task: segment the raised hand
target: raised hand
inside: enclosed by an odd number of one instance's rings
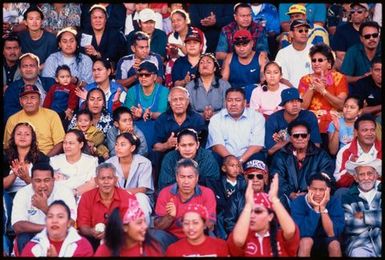
[[[170,216],[175,218],[176,216],[176,208],[175,204],[173,200],[173,198],[171,198],[169,202],[166,205],[166,211],[169,216],[170,214]]]
[[[173,148],[176,147],[177,143],[177,139],[174,133],[173,131],[167,141],[167,143],[169,148]]]
[[[269,200],[272,201],[278,198],[279,181],[279,178],[278,173],[275,173],[270,185],[270,189],[268,194],[269,196]]]
[[[57,257],[58,255],[58,254],[55,247],[51,244],[50,244],[48,249],[47,250],[47,257]]]

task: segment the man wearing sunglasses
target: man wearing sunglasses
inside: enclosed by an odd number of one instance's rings
[[[345,74],[349,84],[352,86],[360,79],[365,77],[371,74],[370,70],[371,66],[371,61],[376,57],[381,55],[380,32],[380,27],[377,22],[369,21],[361,24],[359,28],[360,40],[361,42],[352,46],[346,53],[341,68],[341,73]]]
[[[270,169],[271,177],[277,172],[279,176],[279,195],[282,202],[289,211],[291,201],[301,195],[305,194],[308,190],[308,181],[310,177],[320,172],[324,172],[331,178],[331,182],[334,183],[333,173],[335,166],[333,161],[325,150],[317,147],[310,139],[310,126],[306,121],[296,120],[288,124],[289,143],[284,146],[274,155]]]

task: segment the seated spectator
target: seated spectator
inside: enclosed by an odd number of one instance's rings
[[[49,90],[49,89],[56,81],[52,78],[48,78],[39,76],[39,72],[40,62],[39,58],[35,55],[31,53],[25,53],[19,57],[19,65],[21,76],[21,78],[11,83],[4,93],[3,106],[4,111],[3,114],[3,123],[5,124],[10,116],[14,115],[14,114],[19,111],[23,109],[19,101],[19,95],[24,85],[28,85],[29,84],[34,85],[37,87],[41,97],[40,101],[40,105],[44,105],[43,104],[46,94]]]
[[[129,200],[136,200],[135,195],[132,194],[123,189],[116,186],[118,178],[115,167],[110,163],[102,163],[96,167],[96,174],[95,181],[97,187],[84,193],[81,197],[78,206],[78,218],[76,223],[80,235],[84,236],[89,240],[95,252],[100,243],[100,240],[105,238],[106,235],[105,230],[105,225],[109,216],[110,216],[115,208],[118,208],[121,218],[129,207]]]
[[[236,223],[240,216],[245,205],[245,193],[247,185],[251,179],[251,187],[254,193],[255,194],[267,191],[269,176],[268,169],[266,165],[263,161],[257,160],[252,160],[246,163],[242,178],[243,179],[241,187],[231,197],[228,204],[224,209],[224,217],[223,221],[225,234],[223,235],[225,240],[233,230]]]
[[[75,84],[76,86],[83,87],[93,82],[92,73],[92,65],[93,63],[90,57],[80,52],[80,46],[78,37],[78,33],[75,29],[70,27],[66,27],[57,33],[57,39],[59,51],[53,53],[47,58],[46,63],[42,71],[42,75],[45,77],[49,77],[54,78],[58,66],[63,65],[67,65],[71,70],[71,83]]]
[[[89,110],[92,114],[92,125],[99,129],[105,134],[106,134],[108,130],[112,127],[112,119],[110,114],[106,108],[106,97],[102,89],[98,88],[94,88],[87,92],[87,95],[84,102],[84,109]],[[75,127],[77,123],[77,115],[75,114],[72,119],[68,128],[71,129]]]
[[[205,186],[213,190],[216,196],[217,208],[216,207],[217,216],[217,220],[216,224],[214,228],[214,234],[219,238],[226,239],[227,235],[226,231],[224,229],[224,224],[225,210],[228,206],[232,197],[236,194],[242,190],[246,189],[246,182],[243,176],[243,173],[238,160],[234,155],[230,155],[225,157],[221,168],[222,173],[218,180],[212,179],[207,179],[204,185]]]
[[[310,50],[309,55],[311,59],[312,68],[314,72],[303,76],[300,81],[298,88],[299,92],[302,97],[303,101],[301,105],[302,109],[308,109],[314,113],[317,117],[322,140],[322,146],[326,151],[328,148],[328,142],[327,129],[329,124],[332,120],[331,113],[342,110],[343,104],[349,92],[346,77],[340,73],[332,69],[334,64],[334,58],[331,48],[323,43],[318,45],[314,45]]]
[[[281,94],[283,90],[289,88],[280,82],[282,75],[282,69],[275,61],[269,61],[265,66],[263,71],[264,75],[265,81],[261,82],[259,86],[255,88],[252,92],[250,100],[250,108],[254,109],[264,115],[266,119],[274,112],[275,112],[283,108],[278,105],[281,103]]]
[[[146,156],[148,152],[148,146],[144,135],[142,131],[135,125],[133,121],[134,121],[133,116],[131,110],[126,107],[120,107],[113,110],[113,125],[108,131],[106,135],[106,139],[107,147],[109,151],[110,157],[116,155],[115,148],[116,138],[119,134],[128,132],[135,135],[139,138],[140,142],[140,147],[139,145],[137,153],[143,156]]]
[[[251,33],[247,30],[237,30],[233,37],[234,51],[227,55],[223,65],[222,74],[224,80],[228,80],[232,87],[238,88],[242,88],[245,90],[247,103],[249,103],[252,91],[261,80],[264,81],[263,76],[264,67],[267,62],[267,58],[261,53],[257,52],[252,49],[253,43],[253,39]]]
[[[224,257],[229,256],[227,245],[225,241],[221,239],[205,235],[204,231],[207,230],[206,221],[209,221],[209,214],[207,208],[200,204],[189,204],[182,218],[183,231],[186,237],[179,240],[169,246],[166,252],[166,256],[200,257]]]
[[[76,87],[71,81],[71,72],[70,68],[66,65],[61,65],[57,67],[55,75],[56,84],[52,85],[49,90],[43,103],[43,107],[51,109],[57,112],[61,119],[64,128],[66,129],[69,123],[73,116],[73,112],[77,109],[79,100],[75,92]]]
[[[55,35],[49,32],[44,30],[42,27],[44,16],[41,10],[37,6],[31,5],[23,14],[24,18],[24,22],[26,27],[26,30],[20,32],[19,36],[21,44],[22,53],[32,53],[36,55],[39,59],[41,63],[41,70],[44,66],[45,61],[48,57],[48,56],[56,51],[56,40]]]
[[[118,63],[116,67],[116,81],[123,86],[127,91],[130,87],[139,83],[138,76],[138,71],[140,64],[144,61],[149,61],[155,64],[157,68],[157,75],[156,82],[160,84],[163,82],[164,72],[162,60],[159,54],[154,53],[150,51],[149,47],[150,43],[150,37],[143,32],[137,31],[133,37],[131,48],[133,54],[128,55],[121,58]]]
[[[149,3],[123,3],[126,9],[125,23],[124,28],[124,35],[128,35],[129,34],[133,31],[137,31],[140,29],[139,24],[139,14],[143,9],[150,8]],[[155,12],[155,28],[162,30],[162,16],[159,12]]]
[[[44,154],[50,157],[61,152],[64,135],[64,130],[59,117],[55,111],[46,108],[40,107],[41,98],[39,90],[35,85],[25,85],[21,90],[19,97],[20,103],[23,109],[10,117],[5,126],[3,144],[5,149],[8,149],[9,140],[11,137],[11,133],[16,125],[21,122],[29,122],[36,132],[38,147]]]
[[[300,238],[299,229],[281,202],[278,196],[279,178],[275,175],[270,186],[269,194],[262,192],[255,194],[252,188],[252,181],[249,180],[245,196],[245,206],[232,232],[227,240],[229,251],[231,256],[270,256],[274,257],[283,256],[296,256]]]
[[[95,170],[98,164],[98,159],[87,154],[88,149],[85,137],[81,131],[76,129],[70,129],[64,137],[63,146],[64,153],[54,156],[50,158],[50,164],[54,170],[54,178],[58,185],[63,185],[71,189],[77,200],[83,193],[96,187],[94,179],[95,175]]]
[[[81,110],[77,113],[76,122],[76,126],[72,129],[76,129],[81,131],[85,137],[86,141],[84,145],[88,146],[90,154],[93,156],[101,157],[100,160],[107,160],[109,157],[109,152],[108,148],[104,145],[105,135],[102,131],[93,125],[93,117],[92,113],[88,110]]]
[[[105,99],[107,102],[106,106],[109,113],[112,114],[113,108],[113,104],[116,99],[122,100],[125,93],[125,89],[118,83],[111,79],[111,75],[113,70],[111,62],[107,60],[102,59],[98,59],[94,61],[92,69],[93,71],[93,76],[94,82],[87,85],[83,88],[78,87],[75,92],[80,99],[80,107],[85,100],[87,95],[87,92],[95,88],[101,89],[105,96]],[[119,90],[118,97],[116,95]]]
[[[244,31],[248,31],[250,36],[247,36],[251,42],[251,49],[256,52],[261,54],[261,59],[263,60],[267,59],[267,55],[269,51],[268,41],[265,32],[265,28],[260,24],[255,23],[252,19],[252,9],[249,3],[239,3],[234,6],[234,20],[222,28],[219,38],[218,43],[216,50],[216,58],[221,61],[225,60],[228,55],[233,52],[233,46],[235,43],[236,33],[240,30]],[[239,36],[245,36],[244,34]],[[258,75],[260,73],[254,73]]]
[[[296,120],[302,120],[307,122],[310,126],[310,139],[315,145],[319,147],[321,140],[317,119],[315,115],[310,111],[301,109],[301,105],[302,99],[300,98],[298,90],[294,88],[291,88],[281,91],[281,102],[279,105],[284,109],[272,113],[266,121],[265,128],[265,145],[268,155],[271,156],[289,142],[289,136],[287,132],[288,124]]]
[[[40,162],[49,162],[49,158],[38,149],[36,133],[33,127],[28,122],[20,122],[15,125],[10,137],[8,147],[5,151],[3,159],[4,166],[3,171],[3,187],[6,193],[13,199],[15,195],[15,193],[23,187],[31,183],[31,169],[34,164]]]
[[[355,121],[362,112],[363,106],[363,101],[357,96],[348,96],[345,101],[343,108],[342,115],[332,114],[332,122],[330,122],[328,129],[328,143],[329,153],[332,155],[336,155],[339,150],[344,146],[350,143],[354,138],[354,128],[353,126]]]
[[[10,35],[3,39],[3,59],[4,57],[3,64],[3,94],[10,84],[15,81],[21,78],[21,75],[19,67],[19,58],[21,55],[21,44],[19,38],[15,35]]]
[[[290,25],[290,30],[289,34],[291,39],[292,39],[291,44],[279,50],[277,53],[275,60],[281,66],[282,70],[282,81],[289,86],[296,88],[298,88],[301,77],[307,74],[313,73],[313,70],[311,66],[311,60],[309,56],[309,52],[312,45],[311,43],[308,43],[308,31],[310,26],[306,20],[298,19],[292,21]],[[293,60],[295,60],[296,66],[293,66]]]
[[[340,199],[331,195],[331,186],[330,177],[326,174],[321,172],[320,174],[314,175],[309,179],[308,189],[308,193],[297,197],[291,204],[291,215],[293,219],[298,226],[300,231],[300,238],[298,256],[305,257],[309,257],[312,255],[319,255],[318,252],[324,252],[326,249],[329,257],[341,257],[342,255],[339,238],[343,231],[344,225],[344,214]]]
[[[177,163],[180,159],[192,159],[198,163],[198,169],[200,174],[198,182],[201,185],[205,185],[206,181],[210,180],[214,181],[219,179],[219,168],[217,163],[214,157],[211,152],[201,147],[198,138],[197,132],[194,129],[189,128],[179,131],[176,136],[177,142],[176,149],[167,153],[163,158],[159,175],[158,184],[158,189],[160,190],[167,186],[175,183],[176,179],[175,171],[175,167]]]
[[[208,126],[209,130],[208,140],[206,148],[211,148],[218,158],[218,162],[222,163],[222,158],[223,158],[231,154],[236,156],[242,164],[252,159],[264,159],[265,156],[262,150],[264,146],[265,124],[265,120],[261,113],[258,112],[246,107],[245,93],[243,89],[231,87],[226,92],[226,107],[212,117]]]
[[[288,210],[291,202],[299,196],[305,194],[308,190],[308,180],[314,175],[320,172],[326,173],[331,179],[332,186],[334,183],[333,173],[334,169],[334,163],[326,151],[314,145],[309,136],[310,130],[309,124],[305,121],[295,120],[288,125],[288,133],[290,137],[290,141],[285,145],[274,155],[270,171],[271,175],[277,173],[280,179],[279,194],[280,199]],[[333,185],[331,189],[335,189]]]
[[[324,26],[325,25],[326,13],[326,7],[324,3],[304,3],[296,5],[298,8],[307,10],[307,20],[311,23],[316,24],[320,26]],[[290,22],[290,15],[286,13],[289,12],[290,8],[293,4],[294,3],[280,3],[278,9],[279,7],[279,17],[283,31],[287,31],[289,30]]]
[[[353,84],[359,80],[368,76],[371,74],[370,69],[372,60],[376,57],[381,55],[380,32],[380,28],[377,22],[368,21],[361,24],[359,28],[360,39],[360,43],[355,44],[350,48],[347,51],[341,66],[341,72],[347,77],[348,83]],[[352,89],[355,87],[353,85]]]
[[[155,28],[156,20],[156,13],[152,9],[146,8],[139,12],[138,21],[139,29],[131,31],[127,36],[126,34],[126,40],[128,48],[128,54],[133,54],[131,47],[134,37],[136,32],[141,31],[147,34],[150,38],[150,51],[155,53],[161,56],[163,61],[166,56],[166,51],[167,37],[165,32],[160,29]]]
[[[181,159],[176,166],[176,183],[163,188],[160,192],[157,200],[155,209],[156,217],[154,221],[155,228],[164,230],[168,232],[168,236],[163,239],[169,244],[179,239],[186,237],[186,235],[183,231],[183,226],[182,219],[189,205],[196,204],[200,204],[208,209],[207,215],[208,215],[206,224],[209,230],[212,231],[216,220],[216,205],[215,196],[212,190],[206,187],[197,184],[199,177],[198,165],[193,159]]]
[[[14,248],[16,256],[20,256],[26,244],[38,233],[46,228],[46,219],[48,216],[48,207],[54,200],[63,200],[70,210],[70,214],[71,224],[73,224],[77,216],[77,208],[74,196],[71,190],[65,187],[60,187],[56,183],[55,185],[53,168],[47,163],[36,163],[32,168],[31,179],[31,183],[18,191],[15,196],[11,219],[13,228],[16,234],[15,248]]]
[[[375,119],[372,115],[368,114],[363,114],[358,117],[354,123],[354,127],[355,137],[351,142],[340,149],[337,154],[336,161],[336,166],[335,170],[334,175],[336,182],[337,187],[343,187],[347,188],[351,187],[354,182],[352,175],[347,172],[346,165],[347,161],[350,160],[354,161],[361,157],[361,161],[365,158],[369,158],[373,160],[377,158],[382,160],[382,149],[381,142],[376,139],[376,123]]]
[[[86,238],[80,236],[75,228],[71,224],[71,211],[70,209],[63,200],[55,200],[48,206],[45,224],[45,228],[28,242],[20,256],[25,257],[89,257],[93,256],[93,250],[91,245]]]
[[[371,74],[357,81],[352,89],[352,94],[361,97],[364,101],[364,107],[362,111],[364,113],[370,113],[378,117],[381,115],[382,109],[381,87],[382,81],[382,61],[381,57],[377,57],[373,58],[370,73]]]
[[[332,3],[327,6],[326,19],[325,27],[328,31],[330,37],[330,41],[333,45],[333,37],[336,32],[337,26],[344,24],[349,22],[350,10],[350,3]],[[336,56],[336,64],[338,58]],[[331,45],[332,48],[334,47]]]
[[[98,4],[94,4],[89,10],[89,15],[91,18],[91,27],[82,31],[84,35],[92,36],[92,40],[91,44],[84,46],[83,45],[85,54],[89,55],[93,61],[100,59],[109,60],[112,64],[112,68],[115,69],[116,65],[120,58],[124,56],[127,53],[126,42],[125,38],[121,31],[118,29],[108,26],[107,21],[108,12],[105,6]]]
[[[376,159],[375,160],[351,161],[347,161],[347,168],[354,178],[357,185],[352,186],[347,194],[342,197],[342,202],[345,214],[345,228],[346,244],[345,254],[349,257],[381,257],[382,245],[382,208],[381,204],[382,198],[382,193],[381,184],[378,178],[381,174],[382,164],[382,160]]]
[[[146,222],[145,215],[138,202],[134,199],[130,198],[128,202],[128,206],[122,218],[118,208],[114,209],[108,219],[107,225],[105,229],[106,233],[104,241],[97,249],[94,255],[98,257],[103,256],[111,256],[115,257],[119,256],[124,257],[134,257],[145,256],[158,257],[164,255],[164,251],[157,239],[149,232],[148,225]]]
[[[190,81],[186,86],[190,96],[190,103],[193,110],[201,114],[207,123],[213,115],[218,112],[224,107],[225,93],[227,89],[231,87],[228,81],[221,79],[220,65],[215,57],[212,53],[206,53],[201,55],[198,64],[198,69],[195,75],[195,78]]]
[[[58,32],[66,27],[80,27],[81,17],[81,7],[79,3],[45,3],[41,5],[41,10],[45,18],[42,25],[45,30],[56,35]]]
[[[6,2],[2,4],[3,8],[3,37],[7,35],[8,34],[16,33],[22,31],[26,29],[25,23],[23,21],[23,15],[26,10],[30,7],[30,3],[26,3],[18,2],[14,3]]]

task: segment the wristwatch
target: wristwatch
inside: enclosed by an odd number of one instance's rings
[[[328,210],[326,208],[321,212],[319,213],[323,214],[328,214]]]

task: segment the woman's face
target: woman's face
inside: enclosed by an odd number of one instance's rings
[[[104,105],[103,93],[102,93],[99,91],[92,91],[88,98],[87,103],[88,108],[93,114],[97,114],[101,113],[102,110],[105,104]]]
[[[268,85],[275,85],[279,84],[279,82],[281,78],[282,75],[280,70],[278,66],[275,64],[270,64],[266,69],[264,74]]]
[[[21,125],[16,128],[14,138],[16,146],[21,148],[30,147],[32,143],[32,131],[30,127],[25,125]]]
[[[137,220],[131,222],[127,225],[123,225],[125,226],[125,230],[130,240],[138,242],[142,242],[145,240],[145,236],[146,232],[148,226],[146,222],[145,217],[143,217],[136,219]]]
[[[273,218],[273,214],[268,212],[267,208],[263,207],[265,206],[258,205],[252,210],[250,220],[250,230],[257,232],[263,231],[265,230],[269,230],[269,225]]]
[[[63,141],[63,149],[66,156],[70,156],[79,155],[81,154],[81,150],[84,144],[83,142],[79,142],[75,133],[70,132],[66,134]]]
[[[96,61],[93,66],[93,77],[95,81],[97,84],[101,84],[109,80],[109,77],[111,73],[111,69],[107,69],[101,61]]]
[[[199,63],[199,71],[200,75],[206,76],[209,75],[214,75],[216,69],[215,66],[213,59],[207,56],[206,56],[202,58]]]
[[[361,111],[358,105],[357,100],[350,98],[344,104],[343,108],[343,112],[344,118],[350,120],[354,119],[358,116]]]
[[[185,135],[181,137],[180,140],[177,145],[177,149],[178,149],[180,153],[183,158],[192,159],[196,156],[197,151],[199,147],[199,142],[196,141],[193,136],[189,135]]]
[[[117,156],[120,158],[125,157],[132,155],[132,154],[136,147],[130,143],[130,141],[123,136],[120,136],[116,141],[115,145],[115,149],[116,155]]]
[[[205,223],[200,215],[196,212],[188,212],[184,214],[182,225],[183,225],[183,231],[189,241],[196,241],[201,239],[204,235],[204,230],[206,227]]]
[[[320,53],[315,53],[311,58],[312,66],[314,73],[320,75],[323,73],[325,73],[331,68],[331,64],[328,62],[327,57]]]
[[[49,208],[49,209],[47,213],[46,222],[48,236],[51,240],[58,241],[63,241],[67,235],[67,231],[70,226],[70,220],[67,212],[65,208],[61,205],[54,205]]]
[[[91,25],[93,29],[98,31],[100,30],[104,30],[106,25],[107,20],[106,15],[103,10],[98,9],[94,9],[91,14]]]
[[[68,32],[64,32],[63,34],[62,32],[61,38],[59,42],[59,47],[64,55],[70,56],[74,55],[75,51],[76,51],[77,43],[75,36],[72,33]]]
[[[178,13],[174,13],[171,18],[171,24],[174,31],[179,33],[180,32],[187,28],[188,25],[185,18],[180,14]]]

